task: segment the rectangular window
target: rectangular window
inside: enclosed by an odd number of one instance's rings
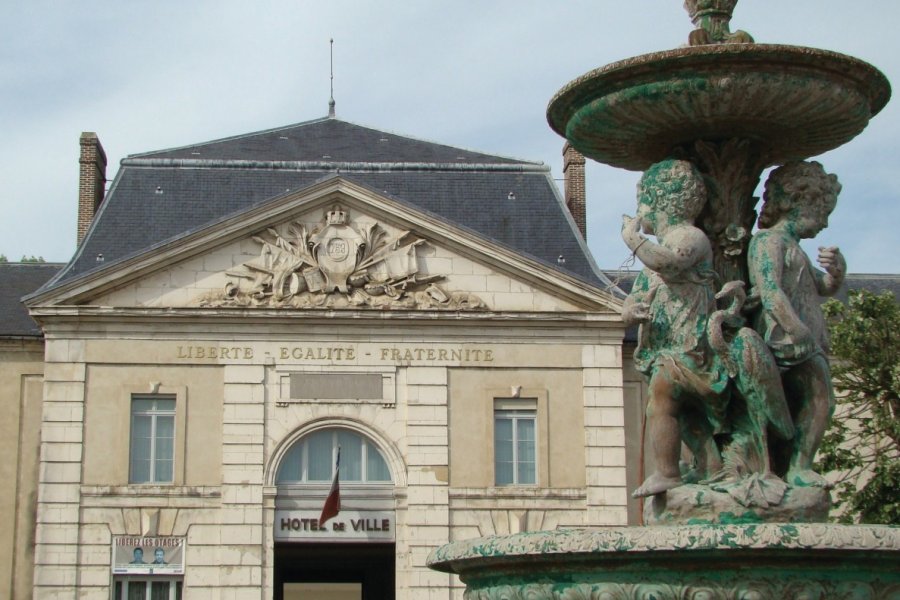
[[[114,600],[182,600],[182,580],[126,577],[116,578],[114,589]]]
[[[495,400],[494,424],[495,484],[499,486],[514,485],[535,485],[537,480],[536,447],[537,447],[536,432],[537,410],[528,406],[535,406],[535,400],[525,401],[523,406],[520,401],[503,401]]]
[[[175,417],[175,395],[136,395],[132,396],[131,413],[130,472],[129,483],[174,483]]]

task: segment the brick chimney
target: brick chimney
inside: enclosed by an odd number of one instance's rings
[[[80,156],[79,191],[76,245],[80,245],[92,221],[104,198],[105,191],[107,159],[105,153],[95,132],[83,132],[80,137]]]
[[[567,142],[564,146],[563,153],[564,192],[566,206],[573,217],[582,235],[586,240],[586,199],[585,176],[585,157]]]

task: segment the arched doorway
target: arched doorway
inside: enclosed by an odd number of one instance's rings
[[[277,489],[274,529],[274,599],[279,600],[352,600],[393,599],[395,583],[395,551],[394,484],[388,460],[372,439],[355,429],[335,425],[318,428],[300,437],[281,455],[275,477]],[[339,479],[340,509],[337,515],[320,524],[320,513],[331,488],[336,469],[336,459],[340,451]]]

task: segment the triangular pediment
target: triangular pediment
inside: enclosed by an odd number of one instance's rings
[[[348,309],[527,312],[619,312],[619,302],[611,293],[451,225],[435,217],[338,176],[271,201],[175,241],[73,280],[31,299],[28,306],[79,305],[119,308],[274,309]]]

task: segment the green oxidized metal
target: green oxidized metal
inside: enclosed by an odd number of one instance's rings
[[[430,568],[458,574],[467,587],[466,599],[660,600],[759,600],[773,598],[793,598],[900,599],[900,528],[881,526],[845,526],[818,524],[775,525],[777,524],[623,528],[526,533],[456,542],[437,549],[428,559]]]
[[[764,44],[712,44],[648,54],[613,63],[590,72],[566,85],[550,102],[547,114],[550,126],[586,156],[603,163],[632,170],[642,170],[699,140],[748,139],[764,157],[766,165],[807,158],[840,146],[860,133],[890,98],[890,86],[883,74],[867,63],[839,53],[804,47]]]
[[[683,217],[676,232],[651,231],[671,207],[654,207],[658,213],[623,219],[623,238],[633,252],[652,258],[634,223],[672,248],[690,250],[685,256],[702,256],[704,270],[710,262],[721,283],[736,291],[749,281],[747,250],[756,217],[754,191],[766,166],[805,159],[842,145],[860,133],[889,100],[891,87],[883,74],[865,62],[833,52],[794,46],[755,44],[747,32],[730,32],[729,20],[736,0],[685,0],[695,27],[687,47],[635,57],[594,70],[565,86],[551,101],[547,113],[550,126],[585,156],[616,167],[642,171],[666,159],[691,162],[706,180],[703,212]],[[459,574],[468,600],[722,600],[805,599],[900,600],[900,528],[885,526],[846,526],[805,522],[827,518],[828,491],[800,478],[782,496],[764,488],[761,499],[724,508],[735,496],[713,487],[714,479],[657,491],[662,485],[647,488],[649,516],[666,526],[532,532],[456,542],[434,550],[427,562],[432,569]],[[780,375],[758,335],[748,328],[731,339],[720,335],[729,374],[738,380],[742,367],[752,365],[751,382],[764,383]],[[635,322],[648,317],[640,314],[653,300],[629,298],[638,302],[630,308]],[[765,437],[744,436],[766,451]],[[749,407],[754,395],[737,384]],[[704,234],[710,243],[696,245],[696,230]],[[769,468],[765,464],[756,475],[768,482]],[[660,198],[669,195],[664,186],[656,185]],[[739,316],[740,303],[734,303],[733,317]],[[672,266],[658,258],[661,271]],[[697,276],[684,279],[702,285]]]

